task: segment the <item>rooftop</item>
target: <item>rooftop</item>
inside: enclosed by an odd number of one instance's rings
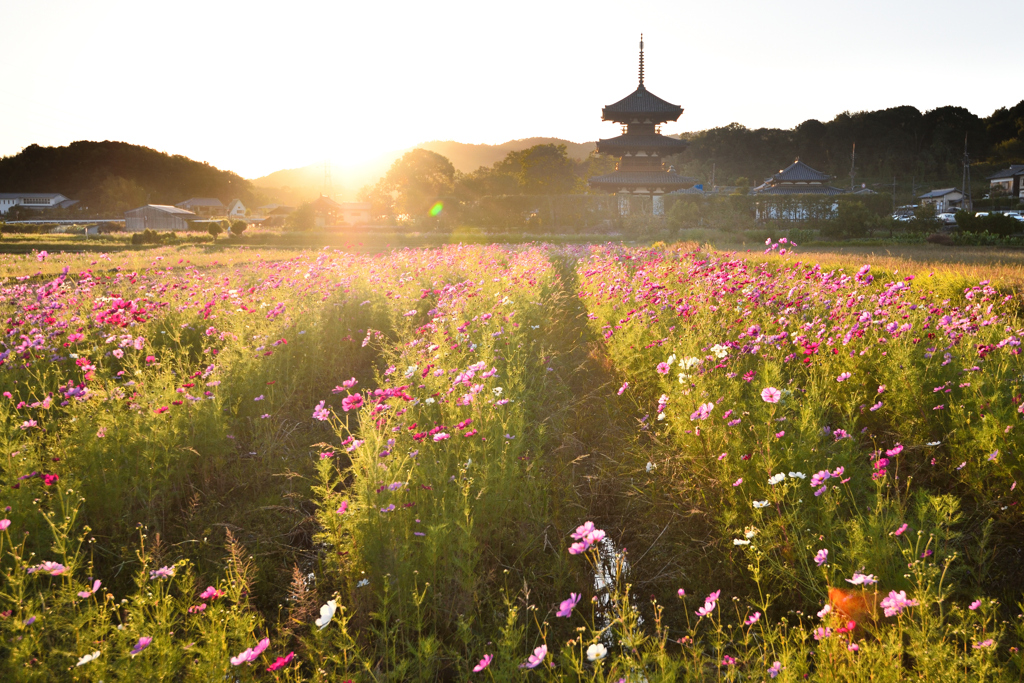
[[[621,100],[603,108],[602,113],[602,120],[626,123],[640,115],[655,122],[676,121],[683,111],[680,106],[672,104],[656,96],[645,88],[644,80],[643,38],[641,34],[640,48],[639,85],[636,91]]]
[[[791,165],[775,174],[771,180],[775,182],[826,182],[831,180],[831,176],[812,168],[797,158]]]
[[[128,212],[129,213],[133,211],[139,211],[145,209],[155,209],[166,213],[179,215],[190,216],[188,215],[194,216],[194,213],[185,209],[180,208],[176,206],[162,205],[156,205],[150,204],[145,206],[134,209]]]
[[[997,172],[987,177],[989,180],[1005,178],[1011,178],[1017,175],[1024,175],[1024,164],[1015,164],[1017,165],[1012,165],[1008,168]]]
[[[621,171],[614,171],[613,173],[590,178],[588,182],[592,185],[598,184],[623,186],[627,185],[644,186],[656,186],[660,187],[671,186],[691,186],[696,183],[697,179],[679,175],[671,172]]]
[[[954,193],[960,193],[960,191],[955,188],[946,188],[944,189],[934,190],[919,196],[919,199],[930,198],[935,198],[942,197],[949,194]]]
[[[0,199],[38,198],[45,198],[52,199],[56,197],[65,197],[67,200],[66,196],[60,193],[53,192],[51,193],[0,193]]]
[[[612,149],[649,149],[656,150],[663,155],[677,153],[686,149],[689,145],[688,141],[656,134],[627,134],[608,139],[600,139],[597,143],[599,152],[606,153]]]
[[[177,203],[176,206],[181,207],[187,206],[194,207],[202,207],[206,206],[217,207],[224,207],[223,203],[218,198],[190,198],[190,199]]]

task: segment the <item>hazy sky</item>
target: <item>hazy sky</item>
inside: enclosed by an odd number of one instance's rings
[[[13,155],[29,144],[62,145],[79,139],[127,141],[187,156],[252,177],[329,158],[340,166],[433,139],[494,143],[532,136],[553,136],[580,142],[618,134],[614,124],[600,122],[600,109],[636,89],[638,34],[645,33],[647,86],[653,93],[685,108],[681,120],[662,129],[669,134],[739,122],[749,127],[792,127],[809,118],[829,120],[839,113],[909,104],[924,110],[952,103],[982,116],[1024,99],[1024,66],[1018,33],[1024,22],[1024,3],[884,0],[801,0],[706,2],[520,0],[516,2],[291,1],[1,0],[0,74],[4,74],[0,110],[0,155]]]

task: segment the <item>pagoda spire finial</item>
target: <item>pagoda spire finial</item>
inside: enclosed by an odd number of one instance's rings
[[[640,45],[639,72],[639,84],[642,88],[644,85],[644,61],[643,50],[644,46],[643,41],[643,34],[641,34]]]

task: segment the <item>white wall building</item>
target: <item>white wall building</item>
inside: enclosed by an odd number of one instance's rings
[[[15,206],[25,206],[26,208],[39,209],[68,208],[79,202],[72,200],[60,193],[0,193],[0,215],[4,215]]]
[[[227,208],[227,216],[233,218],[243,218],[246,214],[246,208],[239,199],[234,199],[229,204]]]

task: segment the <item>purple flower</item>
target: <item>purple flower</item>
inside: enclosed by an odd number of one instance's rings
[[[150,579],[153,580],[153,579],[170,578],[174,576],[175,572],[175,568],[173,567],[164,566],[156,570],[150,571]]]
[[[775,661],[771,667],[769,667],[768,671],[772,679],[776,678],[784,667],[782,665],[780,661]]]
[[[575,593],[571,593],[569,598],[561,602],[559,606],[559,609],[556,613],[556,617],[568,617],[571,615],[573,608],[577,605],[580,600],[580,594]]]
[[[760,395],[763,401],[774,404],[778,402],[781,398],[781,391],[774,387],[768,387],[763,389]]]
[[[547,656],[548,652],[546,645],[541,645],[535,649],[532,655],[530,655],[527,661],[521,664],[519,668],[526,668],[531,669],[535,668],[541,664]]]
[[[820,567],[827,564],[828,555],[829,553],[827,549],[819,549],[813,558],[817,566]]]
[[[490,654],[485,654],[476,666],[473,667],[472,672],[479,672],[484,670],[489,667],[490,664],[493,660],[493,656]]]
[[[140,637],[138,641],[130,652],[130,655],[133,656],[137,655],[150,646],[154,638],[144,636]]]

